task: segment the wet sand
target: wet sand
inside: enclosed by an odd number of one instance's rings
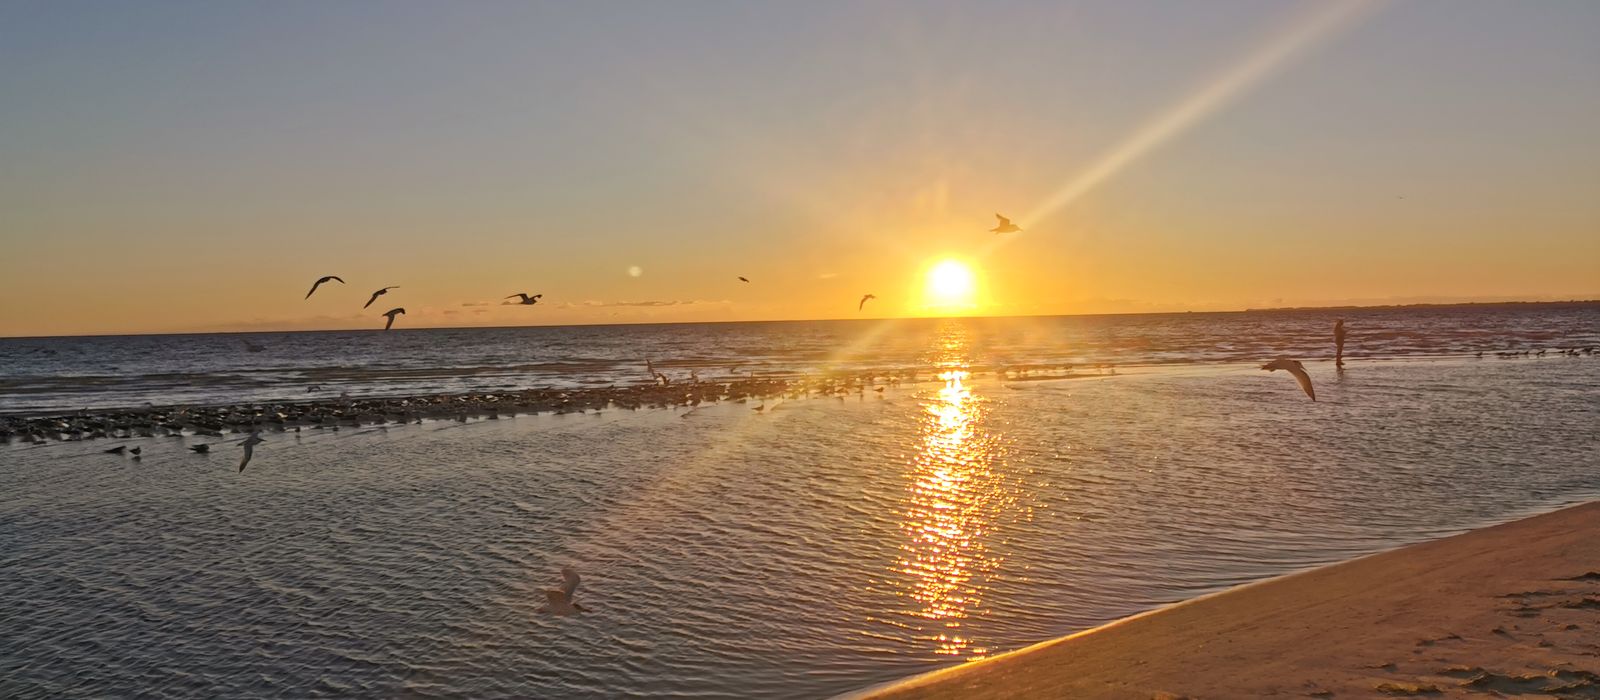
[[[861,693],[871,698],[976,698],[989,697],[1156,698],[1489,696],[1600,697],[1600,500],[1517,521],[1227,590],[989,659],[926,674]]]

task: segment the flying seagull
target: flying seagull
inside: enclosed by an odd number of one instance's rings
[[[389,330],[392,326],[396,315],[403,315],[406,313],[404,307],[397,307],[386,312],[382,315],[388,318],[385,326],[385,330]]]
[[[1286,370],[1296,379],[1302,389],[1312,400],[1316,401],[1314,390],[1309,376],[1304,369],[1303,365],[1298,361],[1286,358],[1279,358],[1261,366],[1261,369],[1269,371],[1280,370]]]
[[[582,606],[573,601],[573,595],[580,582],[579,576],[575,570],[570,567],[563,567],[562,572],[563,584],[558,588],[545,590],[548,604],[538,609],[538,612],[554,614],[560,616],[574,615],[586,611]]]
[[[242,473],[246,466],[253,456],[253,447],[264,442],[258,432],[254,432],[240,443],[243,450],[243,456],[239,466],[239,472]]]
[[[996,233],[1004,233],[1019,232],[1023,230],[1014,224],[1006,217],[996,213],[995,215],[998,221],[997,226],[989,231]]]
[[[210,448],[209,444],[199,444],[188,447],[192,451],[201,454],[205,454],[209,452]]]
[[[542,294],[536,294],[531,296],[525,293],[517,293],[504,298],[509,299],[516,297],[521,297],[521,301],[519,303],[522,305],[535,305],[542,296]]]
[[[394,288],[398,288],[398,286],[388,286],[373,292],[367,303],[362,307],[365,308],[370,307],[372,303],[376,301],[377,298],[387,293],[387,291]]]
[[[876,299],[875,295],[871,294],[867,294],[863,296],[858,304],[858,311],[862,310],[866,302],[870,300]]]
[[[740,275],[737,279],[742,282],[748,283],[751,281],[746,278]]]
[[[305,299],[307,299],[323,284],[330,281],[336,281],[344,285],[344,280],[337,276],[330,275],[319,278],[308,292]]]

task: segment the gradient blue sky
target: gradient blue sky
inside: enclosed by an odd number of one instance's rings
[[[966,261],[979,275],[979,295],[959,313],[1016,314],[1235,308],[1260,305],[1600,296],[1600,2],[1406,0],[1375,4],[1272,64],[1272,69],[1111,172],[1068,204],[1019,222],[1028,232],[1000,246],[988,232],[995,210],[1021,218],[1150,124],[1335,4],[1270,2],[877,3],[5,2],[0,17],[0,335],[375,326],[381,309],[360,310],[368,291],[391,284],[408,326],[844,317],[871,291],[881,315],[941,313],[920,296],[925,269],[946,257]],[[340,274],[352,284],[302,301],[306,287],[321,274]],[[499,307],[497,299],[518,290],[546,294],[539,308]]]

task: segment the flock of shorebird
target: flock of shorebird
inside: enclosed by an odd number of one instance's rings
[[[1006,217],[996,213],[997,226],[989,231],[997,234],[1021,232],[1023,230]],[[543,294],[529,295],[523,291],[503,297],[505,300],[520,299],[516,302],[505,301],[506,304],[536,305]],[[316,280],[304,298],[309,300],[323,284],[330,282],[346,283],[338,275],[327,275]],[[392,329],[397,315],[404,315],[407,311],[402,307],[395,307],[380,315],[386,318],[384,330]],[[367,309],[380,297],[387,294],[389,290],[400,288],[396,285],[384,287],[373,292],[362,308]],[[865,303],[878,297],[868,292],[858,301],[858,312],[864,309]],[[749,279],[743,276],[737,276],[739,282],[750,283]]]
[[[334,275],[327,275],[316,280],[304,298],[308,300],[322,285],[331,281],[346,284],[341,277]],[[396,316],[405,314],[406,310],[402,307],[395,307],[381,314],[386,319],[385,330],[392,328]],[[392,289],[399,289],[398,285],[382,287],[372,293],[362,308],[367,309],[380,297],[385,295]]]

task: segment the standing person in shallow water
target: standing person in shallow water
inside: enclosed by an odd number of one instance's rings
[[[1343,319],[1337,319],[1334,328],[1334,336],[1336,347],[1336,368],[1342,368],[1344,365],[1342,358],[1346,335]]]

